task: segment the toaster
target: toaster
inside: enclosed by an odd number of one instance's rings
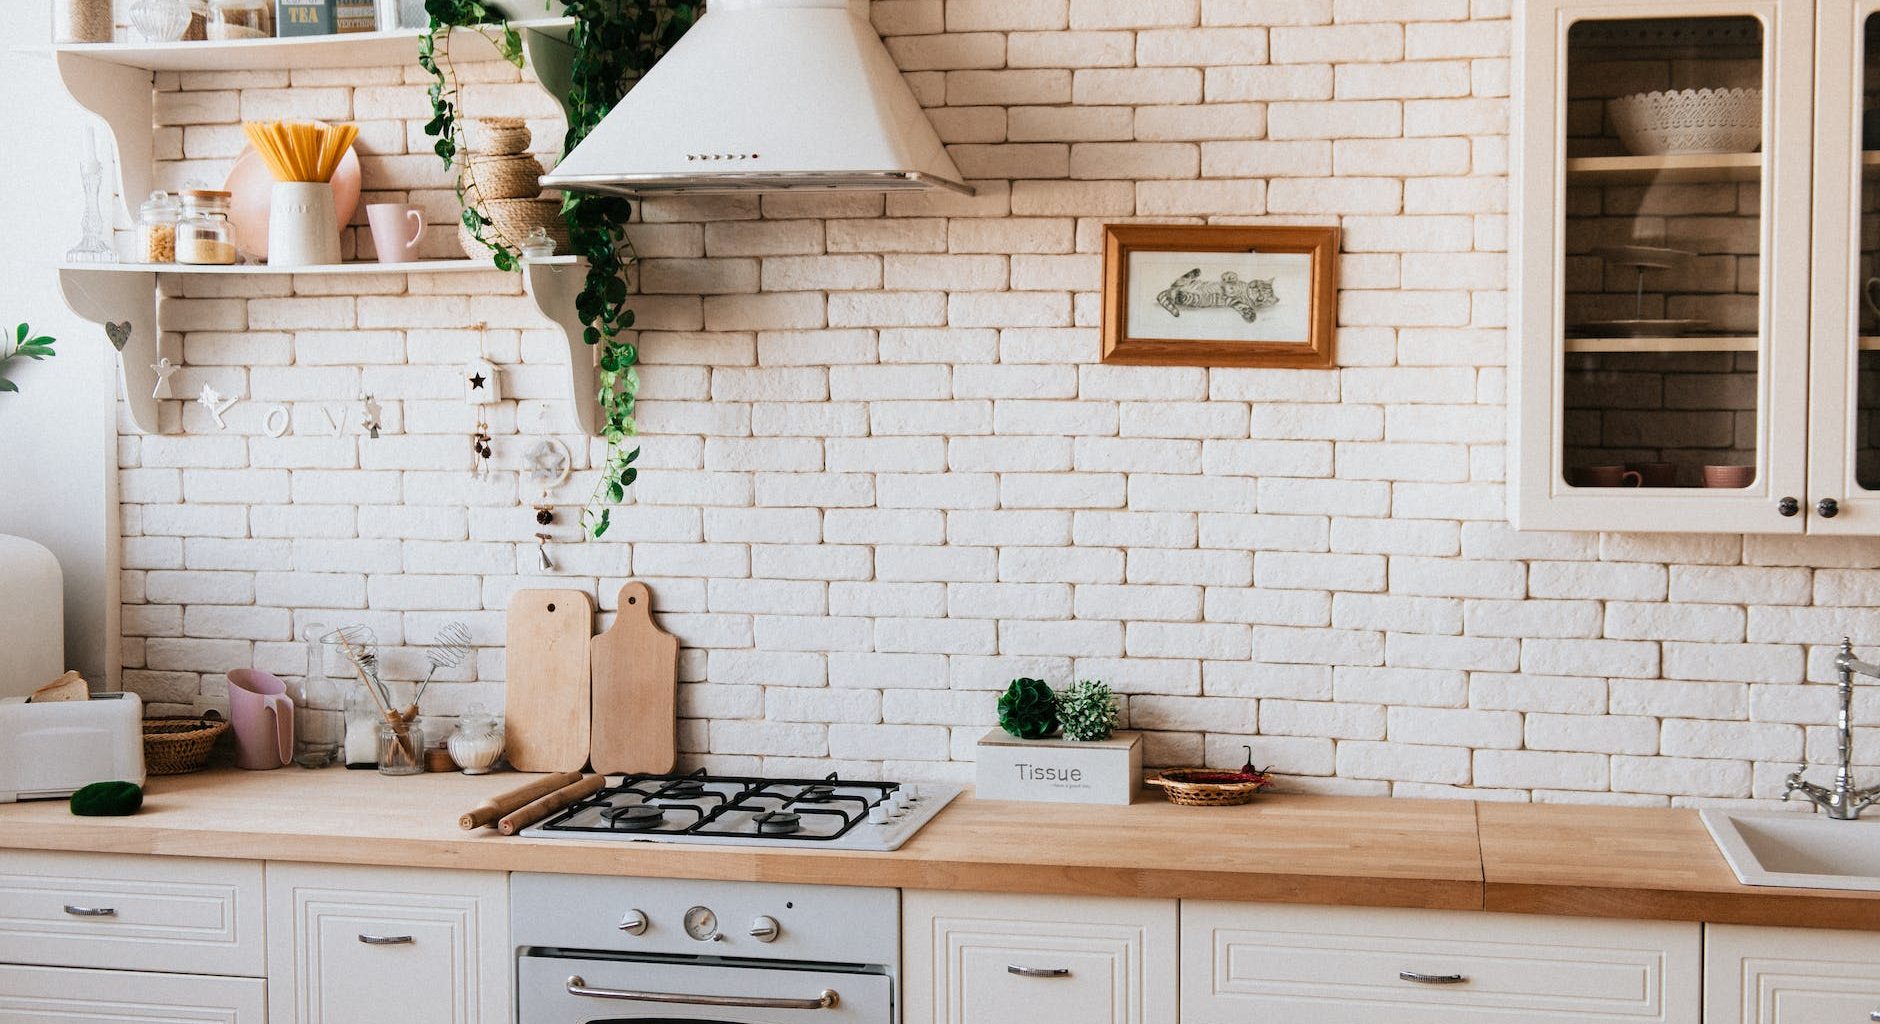
[[[0,699],[0,804],[29,799],[67,797],[87,784],[104,781],[124,781],[142,785],[145,779],[142,733],[142,701],[134,692],[94,693],[88,701],[30,702],[26,697]]]

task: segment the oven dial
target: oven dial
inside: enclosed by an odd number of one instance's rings
[[[617,927],[621,931],[637,936],[643,934],[648,926],[648,920],[644,912],[636,908],[627,910]]]
[[[780,924],[771,916],[758,916],[753,920],[748,933],[751,937],[765,943],[772,942],[780,936]]]
[[[722,936],[718,931],[718,922],[714,912],[705,906],[694,906],[687,911],[683,920],[685,932],[693,939],[700,941],[722,941]]]

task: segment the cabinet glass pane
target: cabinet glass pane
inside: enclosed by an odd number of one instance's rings
[[[1757,471],[1758,373],[1766,332],[1760,298],[1761,284],[1764,33],[1752,16],[1582,21],[1569,29],[1563,248],[1564,320],[1562,460],[1568,484],[1577,487],[1748,487]]]
[[[1880,490],[1880,15],[1869,15],[1863,35],[1863,114],[1861,128],[1862,171],[1860,239],[1860,270],[1855,282],[1861,293],[1851,299],[1859,310],[1860,335],[1854,449],[1856,484],[1864,490]]]

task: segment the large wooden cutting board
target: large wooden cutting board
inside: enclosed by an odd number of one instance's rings
[[[592,599],[584,592],[562,589],[520,590],[512,596],[507,612],[506,685],[506,756],[518,771],[533,772],[579,771],[587,764],[590,734],[590,642],[594,612]]]
[[[676,678],[679,643],[676,637],[660,629],[650,618],[650,591],[644,583],[628,582],[620,589],[617,620],[608,631],[592,639],[592,728],[591,755],[594,771],[606,774],[642,772],[661,773],[672,771],[676,762]]]

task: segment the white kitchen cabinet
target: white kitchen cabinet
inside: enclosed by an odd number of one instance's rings
[[[1880,933],[1827,930],[1710,925],[1705,928],[1705,1024],[1861,1024],[1880,1019]]]
[[[0,850],[0,962],[41,965],[259,977],[265,973],[263,865],[253,861]]]
[[[1517,230],[1512,241],[1510,516],[1517,528],[1769,533],[1880,532],[1880,387],[1880,327],[1858,296],[1872,260],[1861,253],[1862,213],[1874,209],[1862,171],[1873,170],[1859,148],[1866,16],[1872,0],[1789,3],[1776,0],[1523,0],[1517,6],[1512,173]],[[1740,137],[1686,138],[1668,155],[1619,129],[1632,95],[1713,89],[1688,106],[1709,110],[1709,123],[1741,119]],[[1709,467],[1748,468],[1737,480]],[[1705,141],[1728,152],[1688,152]]]
[[[8,965],[0,965],[0,1024],[121,1024],[140,1021],[149,1024],[266,1024],[265,982],[257,978],[206,977],[158,973]]]
[[[908,891],[903,896],[903,983],[905,1024],[1176,1024],[1177,903],[1163,900]]]
[[[1184,901],[1181,908],[1181,999],[1183,1024],[1244,1024],[1309,1021],[1318,1024],[1548,1024],[1698,1024],[1700,1017],[1700,926],[1696,924],[1556,918],[1461,911],[1388,910]]]
[[[508,940],[507,878],[502,873],[413,868],[342,867],[270,863],[267,877],[269,1014],[274,1024],[500,1024],[511,1019],[513,956]]]

